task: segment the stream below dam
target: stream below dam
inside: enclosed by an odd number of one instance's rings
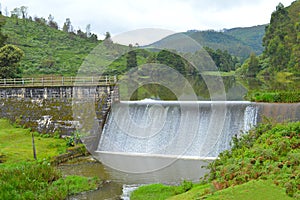
[[[129,199],[130,192],[136,188],[141,185],[153,183],[162,183],[170,185],[180,184],[183,180],[187,180],[197,182],[208,170],[200,166],[206,166],[212,160],[184,159],[178,159],[173,163],[163,169],[149,173],[141,173],[143,174],[121,172],[108,167],[104,165],[99,162],[86,162],[75,164],[67,164],[59,166],[59,169],[62,171],[63,175],[81,175],[89,177],[97,176],[104,181],[103,186],[98,190],[85,193],[79,195],[73,196],[69,199],[78,200],[82,200],[86,199],[91,200],[118,199]]]

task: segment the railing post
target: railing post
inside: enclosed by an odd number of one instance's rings
[[[6,85],[6,79],[4,79],[4,85]]]
[[[117,81],[117,77],[118,76],[114,75],[114,83],[118,82]]]
[[[44,78],[42,76],[42,86],[44,86]]]
[[[24,82],[24,78],[22,78],[22,85],[26,84]]]
[[[14,77],[14,87],[16,84],[16,79]]]
[[[62,86],[64,86],[64,77],[62,77]]]
[[[109,77],[105,76],[105,81],[107,86],[108,79],[107,78]]]
[[[34,78],[32,78],[32,85],[34,85]]]
[[[92,86],[94,82],[94,77],[92,75]]]
[[[73,77],[71,77],[71,85],[73,85]]]

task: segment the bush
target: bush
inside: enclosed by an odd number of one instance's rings
[[[98,178],[89,178],[77,176],[68,176],[63,179],[61,174],[57,169],[53,167],[47,162],[44,161],[39,163],[38,162],[30,163],[20,163],[13,165],[8,165],[0,167],[0,199],[66,199],[68,195],[75,194],[84,191],[94,190],[98,188],[100,182]]]
[[[274,183],[286,189],[286,193],[291,196],[295,196],[300,195],[300,180],[299,178],[300,170],[299,166],[300,162],[300,122],[292,122],[294,123],[280,124],[261,124],[257,127],[251,130],[240,138],[235,138],[232,149],[224,152],[219,155],[220,158],[209,164],[210,173],[206,178],[211,181],[221,189],[234,185],[240,184],[257,179],[268,179],[274,181]]]
[[[291,103],[300,102],[300,92],[251,92],[253,93],[249,93],[246,97],[247,100],[258,102],[262,102],[279,103]]]

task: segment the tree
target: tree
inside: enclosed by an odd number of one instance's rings
[[[66,32],[73,32],[72,28],[73,30],[71,23],[70,18],[66,18],[66,21],[63,26],[63,31]]]
[[[157,61],[161,64],[167,65],[167,66],[171,67],[176,70],[183,75],[186,75],[185,65],[182,57],[177,54],[174,53],[166,50],[163,50],[159,52],[157,56]]]
[[[58,29],[58,24],[54,21],[54,17],[50,14],[49,13],[48,20],[48,26],[55,29]]]
[[[5,17],[1,15],[0,18],[0,47],[4,46],[6,39],[7,41],[7,36],[3,34],[1,30],[2,28],[5,24]]]
[[[27,18],[28,12],[28,7],[24,6],[21,6],[20,11],[22,15],[22,18],[25,19]]]
[[[111,36],[109,32],[106,32],[105,34],[105,38],[103,42],[104,46],[109,47],[110,47],[113,42],[112,41]]]
[[[77,35],[82,38],[86,38],[86,32],[85,34],[82,30],[81,32],[81,29],[78,29],[77,31]]]
[[[111,41],[111,34],[108,32],[106,32],[105,35],[105,39],[103,40],[107,40]]]
[[[16,25],[18,25],[18,18],[20,17],[21,13],[21,12],[20,8],[14,8],[13,12],[12,10],[11,13],[11,17],[15,19],[16,21]]]
[[[256,76],[260,69],[259,61],[255,54],[256,53],[251,53],[250,56],[248,65],[247,76]]]
[[[208,47],[204,47],[204,48],[207,52],[214,62],[218,70],[228,72],[232,70],[235,70],[236,66],[239,62],[237,58],[230,55],[228,51],[227,50],[221,51],[223,50],[217,49],[216,51]]]
[[[0,48],[0,77],[3,78],[14,78],[19,77],[20,73],[20,68],[19,70],[18,64],[21,59],[24,55],[23,51],[17,47],[13,45],[5,45],[4,47]]]
[[[127,70],[131,70],[129,69],[133,68],[137,67],[137,60],[136,56],[137,56],[135,51],[133,50],[131,51],[129,51],[126,57],[127,61]]]
[[[36,16],[34,17],[34,21],[42,25],[46,25],[46,19],[45,19],[42,17],[40,18]]]
[[[96,34],[92,33],[89,39],[89,40],[93,42],[97,42],[98,40],[98,38]]]

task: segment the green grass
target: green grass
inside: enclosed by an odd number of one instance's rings
[[[17,128],[10,124],[8,120],[0,119],[0,152],[3,160],[8,163],[13,163],[23,161],[30,161],[34,160],[33,157],[32,138],[32,134],[29,129]],[[38,133],[34,133],[35,137],[35,142],[37,157],[40,160],[44,159],[48,159],[52,157],[66,152],[67,147],[66,145],[66,141],[62,139],[48,138],[41,137]]]
[[[151,184],[153,185],[148,185],[139,187],[137,190],[133,191],[130,197],[131,200],[140,200],[144,199],[151,200],[161,200],[165,199],[174,195],[174,189],[172,186],[168,186],[161,184]]]
[[[261,124],[238,139],[234,138],[232,142],[232,149],[225,151],[220,154],[218,159],[208,165],[210,172],[199,184],[189,188],[185,192],[181,192],[176,196],[174,192],[178,186],[151,185],[142,187],[133,192],[135,199],[141,199],[151,197],[154,199],[206,199],[256,199],[300,199],[300,122],[296,122],[277,124],[266,122],[265,124]]]
[[[251,181],[247,183],[228,188],[218,191],[211,193],[209,185],[204,185],[196,187],[185,193],[168,198],[168,200],[188,200],[197,199],[218,200],[258,200],[260,199],[269,200],[277,199],[284,200],[294,199],[286,195],[284,189],[280,188],[281,187],[276,186],[269,181],[264,181],[258,180],[260,181]]]
[[[212,182],[217,189],[223,189],[231,186],[245,183],[252,180],[270,180],[275,184],[285,189],[286,193],[290,196],[297,198],[300,198],[300,132],[300,122],[292,122],[294,123],[276,124],[268,123],[260,125],[243,136],[239,139],[233,139],[233,148],[229,151],[225,151],[220,154],[218,159],[213,162],[209,165],[210,172],[208,180]]]
[[[12,164],[0,165],[0,199],[12,200],[35,199],[39,199],[43,200],[50,199],[65,199],[69,196],[75,194],[85,191],[94,190],[98,188],[100,183],[98,178],[91,178],[76,176],[68,176],[63,178],[60,172],[55,168],[51,166],[46,162],[42,163],[32,162],[22,162],[24,163]]]
[[[154,184],[142,186],[137,189],[138,190],[133,191],[130,197],[131,200],[145,200],[143,199],[152,200],[161,200],[166,199],[172,196],[183,193],[189,190],[193,187],[193,184],[190,182],[184,181],[181,185],[177,186],[169,186],[161,184]]]
[[[258,199],[271,200],[277,199],[284,200],[290,200],[294,199],[290,197],[285,194],[285,190],[267,181],[250,181],[250,182],[240,185],[233,187],[227,188],[223,190],[215,192],[215,193],[208,195],[206,199],[209,200],[241,200],[239,199],[248,200],[260,200]]]
[[[61,173],[55,167],[50,165],[50,159],[55,156],[66,152],[67,147],[65,139],[44,138],[37,133],[35,133],[35,141],[38,161],[33,160],[32,139],[30,129],[19,128],[9,123],[9,121],[5,119],[0,119],[0,199],[12,200],[35,199],[65,199],[69,196],[75,194],[85,191],[94,190],[98,188],[100,184],[100,180],[96,177],[93,178],[77,176],[71,176],[63,177]]]

